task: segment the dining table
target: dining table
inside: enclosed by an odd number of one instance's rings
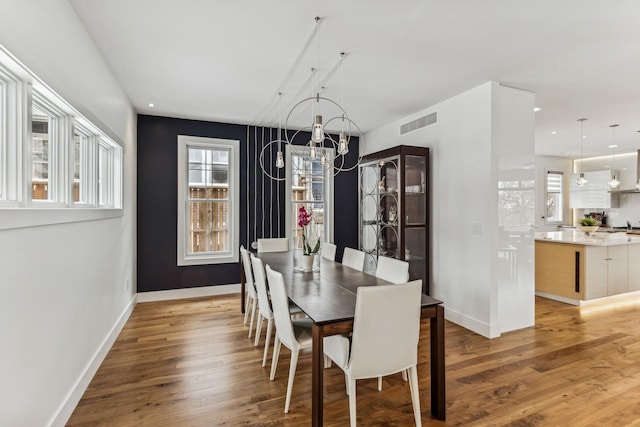
[[[300,308],[313,323],[312,330],[312,426],[318,427],[323,425],[323,372],[324,366],[323,337],[332,335],[352,332],[355,310],[357,288],[361,286],[377,286],[391,283],[367,273],[345,266],[338,262],[319,257],[312,271],[300,271],[297,251],[260,253],[256,254],[266,265],[283,274],[289,299]],[[441,301],[424,294],[421,297],[421,319],[430,319],[430,353],[431,413],[437,420],[445,420],[445,376],[444,353],[444,308]],[[245,287],[244,272],[241,267],[241,311],[245,306],[244,301]]]

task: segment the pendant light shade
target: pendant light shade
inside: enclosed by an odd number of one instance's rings
[[[617,188],[620,184],[620,182],[617,176],[615,169],[615,155],[613,155],[612,158],[612,174],[611,178],[609,182],[609,186],[612,188]],[[613,137],[612,138],[612,146],[615,146],[615,129],[618,125],[619,124],[615,124],[613,125],[609,125],[612,130]]]
[[[584,132],[583,128],[584,122],[588,119],[586,118],[577,119],[581,124],[581,160],[584,158],[583,146],[584,140]],[[578,186],[584,186],[589,181],[585,178],[584,173],[580,173],[580,174],[576,182]]]

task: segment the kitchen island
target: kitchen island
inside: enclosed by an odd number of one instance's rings
[[[582,231],[572,230],[539,233],[535,234],[535,281],[536,295],[553,299],[578,306],[586,301],[640,290],[640,235],[621,233],[596,232],[587,237]]]

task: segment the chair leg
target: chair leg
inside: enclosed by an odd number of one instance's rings
[[[288,381],[286,398],[285,405],[285,413],[289,413],[289,408],[292,390],[296,369],[298,360],[299,352],[300,351],[296,350],[292,351],[290,363],[289,376]]]
[[[409,368],[409,380],[412,402],[414,411],[414,415],[416,427],[422,427],[420,406],[419,389],[417,373],[417,368],[415,365]]]
[[[261,313],[259,313],[256,328],[256,333],[255,337],[254,346],[258,346],[260,338],[261,333],[261,329],[264,317],[263,317]]]
[[[407,370],[403,370],[402,373],[402,378],[405,382],[409,380],[408,379]]]
[[[346,393],[348,396],[350,392],[349,389],[349,378],[347,374],[345,372],[344,377],[345,375],[345,381]]]
[[[332,361],[328,356],[324,355],[324,368],[331,368],[332,365]]]
[[[250,299],[248,295],[248,293],[246,297],[245,312],[244,317],[243,324],[246,325],[248,320]]]
[[[263,357],[262,367],[266,367],[266,361],[272,333],[274,320],[273,319],[269,319],[267,324],[267,328],[265,341],[265,345]]]
[[[274,345],[272,357],[272,363],[270,375],[270,379],[272,382],[275,378],[276,371],[277,367],[281,345],[281,343],[279,339],[277,333],[274,340]]]
[[[378,377],[378,391],[382,391],[382,377]]]
[[[251,319],[250,323],[249,334],[248,338],[251,338],[252,330],[255,318],[255,316],[257,309],[257,299],[254,298],[251,307]]]
[[[349,378],[348,381],[348,385],[349,393],[348,391],[349,399],[350,421],[350,427],[356,427],[357,416],[356,411],[356,380]]]

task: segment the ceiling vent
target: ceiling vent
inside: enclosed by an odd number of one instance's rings
[[[432,125],[437,124],[437,111],[427,115],[419,118],[410,122],[404,124],[400,126],[400,134],[403,135],[421,128]]]

